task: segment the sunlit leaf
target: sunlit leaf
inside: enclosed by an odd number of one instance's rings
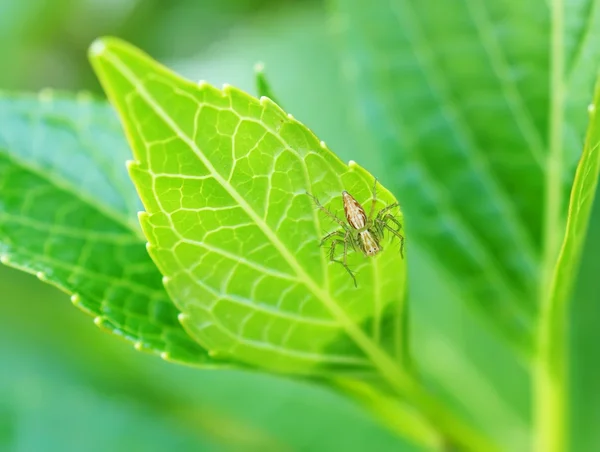
[[[348,263],[356,274],[358,289],[342,266],[328,261],[328,250],[318,247],[321,236],[340,227],[316,208],[307,191],[317,196],[324,205],[339,213],[342,206],[341,191],[348,190],[363,204],[369,207],[374,179],[356,164],[344,165],[307,129],[266,98],[260,101],[230,87],[218,90],[206,84],[191,84],[161,67],[135,49],[117,40],[102,40],[92,47],[91,59],[105,87],[121,115],[134,150],[136,162],[129,168],[147,211],[141,222],[150,243],[150,252],[164,275],[167,289],[183,314],[182,319],[188,331],[217,356],[231,356],[251,364],[284,371],[307,373],[336,369],[370,371],[374,365],[371,354],[381,354],[386,347],[391,355],[400,351],[399,315],[404,289],[405,265],[397,244],[384,242],[385,250],[369,260],[359,252],[348,253]],[[378,186],[377,210],[396,202],[386,189]]]

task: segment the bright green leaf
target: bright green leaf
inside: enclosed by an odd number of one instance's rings
[[[576,172],[571,193],[565,236],[554,274],[554,278],[551,290],[552,296],[552,305],[559,306],[565,304],[569,299],[576,276],[582,252],[582,248],[585,240],[590,216],[598,184],[598,174],[600,166],[600,118],[598,114],[600,107],[600,83],[596,90],[594,102],[589,106],[590,118],[590,124],[585,147]]]
[[[342,265],[328,262],[328,250],[319,247],[320,237],[338,226],[320,212],[306,192],[311,192],[333,211],[342,210],[341,190],[348,190],[363,204],[369,206],[374,179],[356,164],[344,165],[311,132],[266,98],[260,101],[228,86],[219,91],[207,84],[196,85],[179,78],[133,48],[117,40],[96,41],[91,51],[91,59],[101,80],[120,113],[133,147],[136,161],[129,169],[148,213],[141,218],[152,256],[165,276],[167,289],[182,312],[184,325],[199,342],[220,356],[231,356],[251,364],[288,372],[311,373],[343,369],[369,371],[373,368],[372,353],[400,353],[400,313],[404,290],[405,262],[396,243],[384,242],[385,250],[376,257],[368,259],[358,252],[348,254],[348,264],[356,273],[358,289]],[[378,186],[378,210],[395,202],[387,190]]]
[[[559,452],[567,448],[568,417],[564,414],[568,411],[567,356],[568,336],[567,332],[568,318],[568,303],[577,274],[592,208],[598,184],[598,177],[600,169],[600,118],[597,113],[600,108],[600,81],[598,82],[594,102],[589,106],[590,122],[585,148],[577,169],[571,193],[565,235],[555,269],[549,295],[541,309],[539,338],[540,352],[536,376],[539,394],[538,402],[540,446],[539,450]]]
[[[591,93],[600,48],[597,44],[600,17],[594,1],[584,0],[565,5],[561,2],[475,1],[451,1],[441,10],[437,1],[378,0],[368,5],[353,1],[334,1],[335,22],[341,35],[346,73],[352,78],[366,134],[386,162],[390,175],[381,179],[391,187],[406,211],[408,234],[433,256],[432,263],[447,275],[459,296],[484,313],[514,344],[530,352],[536,316],[539,288],[545,284],[547,269],[554,262],[566,216],[566,206],[575,162],[581,151],[586,121],[585,109]]]
[[[3,97],[0,101],[0,254],[2,262],[29,272],[71,294],[73,302],[85,311],[95,316],[96,323],[135,343],[136,347],[162,354],[171,359],[194,363],[205,363],[208,358],[205,351],[188,336],[177,321],[178,313],[161,284],[161,276],[146,251],[136,218],[140,203],[126,172],[124,163],[129,151],[114,113],[108,105],[82,96],[75,98],[45,93],[39,97],[29,96]]]

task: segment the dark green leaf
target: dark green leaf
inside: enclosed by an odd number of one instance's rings
[[[449,276],[461,298],[479,308],[514,344],[530,354],[540,285],[544,285],[557,253],[566,216],[566,203],[574,166],[581,149],[586,120],[585,110],[591,91],[600,47],[594,44],[599,28],[597,2],[581,1],[565,6],[560,3],[503,1],[485,2],[454,0],[440,8],[435,0],[412,2],[408,0],[376,1],[366,5],[353,0],[335,2],[334,16],[345,52],[346,73],[352,76],[364,125],[390,169],[385,179],[406,209],[408,234],[433,256],[430,263]]]
[[[136,347],[162,354],[164,358],[202,364],[208,360],[207,353],[188,336],[177,321],[178,313],[161,285],[161,276],[146,252],[143,236],[136,223],[136,213],[140,208],[139,200],[123,166],[129,152],[119,124],[111,108],[103,102],[97,102],[85,96],[74,98],[44,93],[38,97],[26,95],[0,98],[0,254],[2,262],[29,272],[71,294],[74,304],[94,316],[96,323],[135,343]]]

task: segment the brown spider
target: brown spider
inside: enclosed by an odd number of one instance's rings
[[[307,193],[313,200],[319,209],[343,228],[329,233],[322,238],[320,244],[323,245],[326,241],[331,240],[331,245],[329,255],[330,261],[337,262],[343,266],[353,279],[355,287],[357,287],[357,280],[347,264],[347,254],[350,245],[354,250],[360,250],[366,257],[376,255],[383,249],[380,244],[386,230],[398,237],[401,243],[400,252],[403,258],[404,236],[400,234],[402,226],[396,217],[389,212],[400,205],[396,202],[381,209],[373,219],[373,215],[377,199],[376,194],[377,180],[375,180],[371,205],[368,217],[363,207],[351,194],[344,190],[342,194],[346,222],[340,219],[320,203],[316,197],[311,194]],[[342,260],[336,259],[335,254],[336,247],[343,244],[343,255]],[[396,225],[397,229],[393,228],[390,223]]]

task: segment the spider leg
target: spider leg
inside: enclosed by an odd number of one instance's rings
[[[355,289],[357,286],[357,282],[355,277],[353,273],[347,264],[348,240],[347,238],[348,234],[346,234],[344,240],[338,239],[333,240],[330,251],[330,261],[338,263],[342,265],[346,270],[352,278],[354,283]],[[338,244],[343,244],[344,249],[343,252],[343,257],[341,261],[335,258],[335,249]]]
[[[338,230],[336,230],[325,235],[321,240],[319,245],[322,246],[325,242],[333,237],[337,237],[335,236],[342,237],[346,238],[346,233],[342,231]]]
[[[398,226],[398,229],[395,231],[398,232],[402,229],[402,225],[397,218],[390,214],[385,214],[381,220],[385,225],[389,221],[393,222],[394,224]]]
[[[371,220],[374,212],[377,200],[377,189],[376,191],[377,185],[377,180],[375,177],[374,182],[374,184],[372,194],[372,198],[371,207],[369,213],[368,219]]]
[[[387,216],[389,211],[399,206],[399,204],[400,203],[396,202],[392,204],[391,204],[380,210],[377,216],[383,221],[383,219]]]
[[[399,232],[402,228],[401,224],[392,214],[386,214],[381,221],[382,223],[382,227],[390,231],[394,236],[398,237],[401,243],[400,253],[402,257],[404,257],[403,253],[404,247],[404,243],[405,237]],[[388,224],[388,220],[398,226],[398,230],[393,228]]]
[[[307,192],[306,193],[307,195],[312,198],[316,206],[326,215],[341,226],[346,230],[348,229],[348,226],[334,214],[328,209],[322,205],[318,199],[313,195]]]

